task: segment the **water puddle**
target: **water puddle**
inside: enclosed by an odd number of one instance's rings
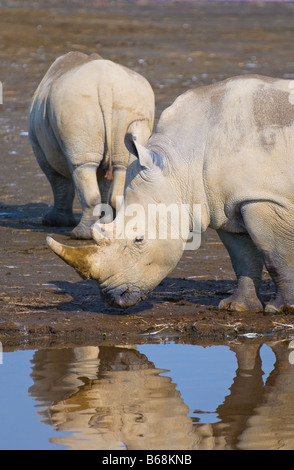
[[[4,351],[0,366],[0,449],[35,449],[165,450],[230,449],[294,449],[294,342],[290,340],[261,343],[247,338],[244,342],[236,344],[206,346],[186,344],[162,343],[113,347],[105,345],[70,348],[56,348],[8,352]]]

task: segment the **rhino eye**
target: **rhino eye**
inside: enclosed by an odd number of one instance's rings
[[[136,237],[134,241],[135,243],[139,243],[143,241],[144,241],[144,236],[143,235],[141,236]]]

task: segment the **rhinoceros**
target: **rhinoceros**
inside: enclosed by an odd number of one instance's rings
[[[92,229],[96,242],[93,246],[71,247],[59,243],[49,237],[48,242],[53,251],[85,277],[97,280],[103,297],[109,304],[125,308],[135,304],[142,299],[166,276],[175,268],[183,253],[185,237],[161,239],[148,237],[145,233],[123,238],[115,231],[121,218],[120,213],[136,202],[147,211],[148,205],[161,202],[184,204],[190,208],[190,223],[193,223],[192,204],[201,204],[201,218],[198,222],[204,232],[209,226],[216,231],[228,251],[237,279],[236,290],[227,298],[221,301],[219,308],[237,311],[259,311],[274,312],[294,309],[294,101],[291,81],[255,75],[229,78],[221,82],[187,91],[161,114],[156,130],[144,147],[133,138],[125,139],[136,158],[128,168],[123,206],[111,224],[95,224]],[[264,264],[276,287],[276,294],[264,307],[259,291]]]
[[[116,209],[116,203],[123,194],[126,168],[128,164],[129,156],[124,140],[126,132],[136,132],[141,143],[146,143],[153,129],[155,102],[153,91],[148,81],[139,74],[109,60],[105,60],[97,54],[87,55],[80,52],[69,52],[56,60],[48,70],[35,92],[29,109],[28,118],[29,139],[38,163],[50,182],[54,196],[54,207],[43,219],[44,225],[61,226],[69,226],[76,225],[72,210],[75,189],[82,207],[82,218],[72,232],[73,238],[91,239],[90,227],[96,221],[100,214],[95,212],[95,207],[107,201]]]

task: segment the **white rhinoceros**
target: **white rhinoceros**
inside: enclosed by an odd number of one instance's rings
[[[40,167],[48,178],[54,194],[54,207],[43,219],[44,225],[61,226],[76,225],[72,210],[74,195],[76,191],[82,207],[82,219],[72,233],[73,237],[87,239],[91,238],[90,228],[100,215],[92,213],[97,205],[108,200],[114,209],[117,197],[123,194],[126,169],[128,164],[129,154],[124,143],[125,133],[137,131],[139,141],[145,145],[153,129],[155,101],[153,91],[148,81],[139,74],[125,67],[103,59],[97,54],[88,55],[78,52],[69,52],[56,60],[51,66],[39,85],[33,97],[28,116],[29,139]]]
[[[167,203],[188,204],[191,209],[193,204],[201,204],[201,228],[205,231],[209,226],[216,230],[228,251],[237,277],[237,290],[220,304],[221,308],[236,310],[261,310],[263,306],[258,293],[264,263],[275,284],[277,292],[275,298],[268,303],[265,311],[272,312],[294,308],[294,107],[290,81],[259,76],[244,76],[229,79],[219,83],[188,91],[175,100],[174,104],[163,112],[156,131],[145,147],[137,144],[133,145],[133,152],[137,158],[128,168],[124,204],[113,223],[108,225],[94,224],[93,232],[97,245],[80,248],[61,245],[49,238],[49,247],[83,276],[97,280],[103,296],[109,303],[125,308],[137,303],[167,275],[176,266],[183,252],[183,243],[182,239],[149,239],[144,231],[137,236],[123,238],[117,229],[121,216],[135,202],[140,204],[147,212],[149,204]],[[104,232],[104,237],[99,247],[99,240]],[[114,228],[113,239],[108,238]],[[193,214],[190,208],[191,224]]]

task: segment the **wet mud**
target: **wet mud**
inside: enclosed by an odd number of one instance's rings
[[[45,228],[41,223],[42,216],[52,204],[52,194],[48,183],[38,166],[27,139],[27,109],[36,86],[56,57],[71,50],[77,50],[87,53],[94,52],[134,69],[149,79],[156,96],[156,118],[176,97],[187,89],[204,85],[235,75],[253,73],[294,79],[293,39],[294,33],[293,17],[294,5],[285,3],[265,3],[121,2],[53,1],[27,3],[24,10],[21,2],[0,1],[0,78],[3,88],[3,103],[0,107],[1,170],[0,175],[0,341],[7,347],[29,345],[40,347],[56,343],[83,344],[100,341],[116,343],[135,343],[168,338],[177,341],[217,341],[258,336],[291,336],[294,328],[293,314],[265,315],[261,313],[239,313],[219,311],[217,306],[221,299],[229,295],[235,284],[235,277],[226,251],[214,232],[210,230],[203,234],[200,248],[196,251],[186,251],[174,272],[142,303],[123,312],[103,304],[94,281],[84,281],[49,250],[45,242],[46,235],[51,234],[59,241],[72,243],[68,229]],[[261,292],[265,302],[274,294],[273,285],[265,271]],[[80,217],[80,206],[75,200],[75,216]]]

